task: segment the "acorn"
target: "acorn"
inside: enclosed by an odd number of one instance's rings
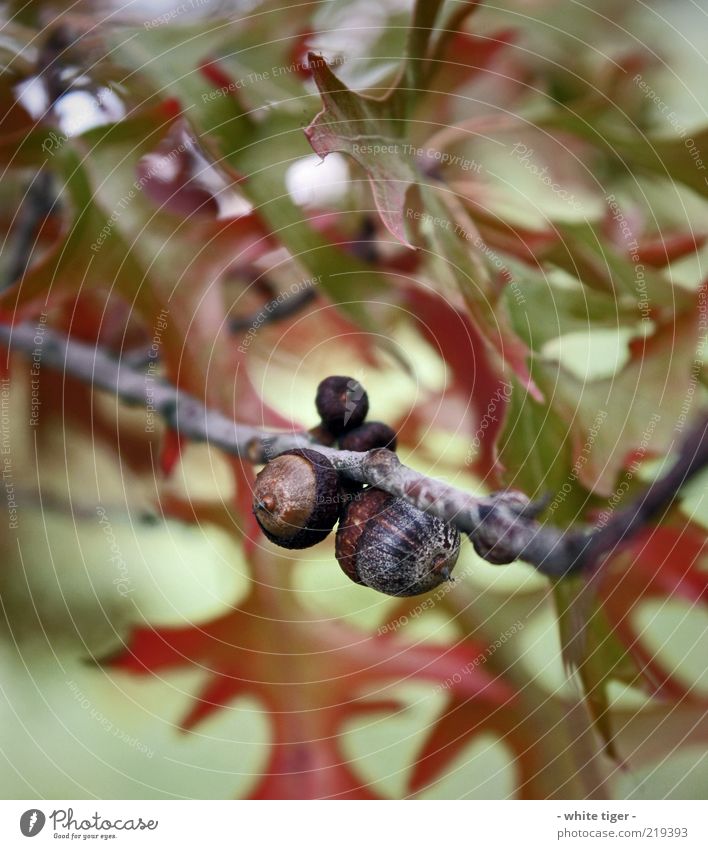
[[[426,592],[449,580],[459,554],[460,536],[455,528],[432,515],[418,509],[408,502],[377,488],[369,487],[355,497],[345,506],[336,535],[335,552],[341,568],[351,580],[391,596],[412,596]]]
[[[312,449],[293,449],[274,457],[257,475],[253,492],[253,512],[266,537],[279,546],[290,549],[302,549],[315,545],[328,535],[338,520],[341,503],[339,488],[339,475],[325,456]]]
[[[308,434],[312,439],[315,442],[328,447],[333,447],[336,442],[336,436],[330,432],[324,424],[321,423],[313,427],[308,430]]]
[[[397,441],[396,432],[385,423],[376,421],[366,422],[341,436],[339,440],[339,449],[362,452],[378,448],[385,448],[395,452]]]
[[[345,376],[330,376],[321,381],[318,386],[315,401],[316,407],[324,426],[333,434],[337,436],[362,424],[368,412],[369,406],[368,396],[362,385],[353,378]]]

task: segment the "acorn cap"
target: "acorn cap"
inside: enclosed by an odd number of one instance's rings
[[[368,396],[362,385],[352,377],[334,375],[324,379],[318,386],[315,400],[316,408],[325,427],[333,434],[338,435],[359,426],[365,420],[369,407]]]
[[[259,525],[268,539],[282,547],[290,549],[303,549],[316,544],[328,535],[338,519],[340,504],[338,474],[326,457],[313,449],[293,449],[277,456],[266,465],[257,476],[254,486],[253,511]]]

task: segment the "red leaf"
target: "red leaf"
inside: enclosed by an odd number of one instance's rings
[[[294,71],[300,79],[307,80],[312,76],[312,67],[307,60],[308,56],[308,44],[311,37],[316,31],[309,29],[304,29],[296,37],[289,54],[289,63],[288,67]]]
[[[169,477],[180,459],[181,458],[182,450],[186,440],[171,428],[168,428],[164,435],[161,447],[159,463],[161,471],[165,477]]]
[[[661,268],[677,260],[695,253],[702,248],[708,238],[707,234],[681,233],[658,235],[640,242],[636,252],[639,261],[656,268]]]
[[[430,62],[428,84],[430,93],[434,95],[450,92],[467,83],[491,65],[500,52],[515,41],[517,32],[514,28],[508,28],[486,35],[476,35],[462,31],[449,34],[444,31],[441,40],[447,35],[444,45],[440,45],[442,54]]]
[[[417,792],[441,776],[463,747],[480,734],[491,731],[495,733],[515,750],[515,764],[520,772],[517,781],[521,788],[527,787],[530,794],[543,762],[539,757],[531,738],[522,732],[511,704],[488,705],[476,700],[466,699],[453,692],[447,709],[435,724],[418,757],[410,781],[410,792]],[[522,798],[526,796],[522,791]]]
[[[600,592],[605,612],[620,637],[628,647],[655,692],[675,698],[695,700],[696,696],[673,676],[642,643],[631,622],[632,611],[640,602],[653,598],[665,599],[670,597],[681,598],[693,604],[708,605],[708,573],[698,567],[698,562],[708,549],[705,534],[689,525],[681,528],[669,526],[646,529],[620,548],[607,565],[600,586]]]
[[[252,593],[243,606],[203,626],[155,629],[144,627],[135,629],[127,649],[111,662],[111,667],[143,675],[157,674],[166,669],[197,666],[211,675],[180,726],[190,730],[242,694],[254,694],[270,713],[274,738],[269,765],[253,795],[258,798],[332,798],[371,797],[370,792],[353,776],[338,743],[343,721],[366,710],[397,709],[395,702],[361,702],[372,686],[411,678],[443,684],[465,668],[469,669],[453,691],[468,703],[485,706],[483,712],[509,701],[514,691],[480,667],[473,669],[469,664],[483,648],[473,643],[450,647],[408,645],[388,636],[369,636],[336,620],[309,622],[292,594],[275,591],[267,586],[268,577],[257,574]]]
[[[500,395],[504,383],[495,370],[484,342],[476,327],[466,314],[456,308],[443,297],[419,287],[410,287],[405,291],[411,310],[423,334],[433,346],[439,350],[452,372],[453,380],[451,391],[459,391],[476,412],[475,431],[473,435],[478,442],[478,455],[473,468],[484,478],[490,476],[498,483],[497,477],[503,470],[499,464],[496,448],[496,442],[504,424],[506,406]]]
[[[199,154],[195,141],[191,137],[183,120],[173,124],[169,131],[154,150],[144,155],[137,164],[136,171],[141,185],[150,199],[159,207],[184,216],[199,214],[215,217],[219,210],[219,196],[224,194],[228,185],[227,181],[221,178],[215,167]]]
[[[223,70],[217,59],[210,58],[205,60],[200,64],[199,69],[200,73],[211,83],[234,97],[238,86],[235,80]]]

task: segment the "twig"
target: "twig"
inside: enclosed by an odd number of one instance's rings
[[[604,526],[596,528],[579,555],[583,564],[597,564],[604,555],[613,550],[642,527],[655,518],[670,504],[683,486],[697,473],[708,465],[708,416],[704,416],[684,440],[675,463],[665,475],[659,478],[633,503],[626,509],[616,512]]]
[[[217,410],[209,410],[193,396],[176,388],[150,372],[140,372],[92,345],[72,339],[45,327],[25,322],[13,326],[0,324],[0,339],[8,343],[10,348],[41,358],[42,365],[64,372],[95,387],[108,391],[127,404],[146,406],[163,418],[167,424],[194,441],[206,441],[230,453],[244,454],[252,441],[262,436],[262,430],[235,422]]]
[[[47,217],[57,211],[57,199],[53,189],[53,178],[49,169],[43,169],[34,175],[21,204],[13,237],[14,242],[2,289],[7,289],[24,275],[27,270],[40,228]],[[39,51],[36,63],[36,71],[44,88],[48,103],[44,118],[52,119],[56,104],[66,92],[69,85],[63,75],[64,55],[76,38],[65,25],[60,24],[50,29]]]
[[[285,320],[298,314],[302,309],[316,298],[316,291],[312,288],[306,288],[283,299],[274,299],[270,301],[262,308],[251,315],[232,318],[229,324],[231,332],[235,333],[257,327]]]
[[[303,288],[291,293],[278,293],[274,286],[268,281],[260,280],[257,285],[267,294],[269,300],[258,310],[245,316],[234,316],[229,321],[229,330],[233,335],[246,331],[254,331],[266,325],[280,322],[296,316],[300,312],[317,297],[317,292],[311,283]],[[123,358],[123,364],[140,370],[150,364],[156,365],[159,358],[155,356],[155,352],[146,347],[126,352]]]
[[[479,498],[404,466],[393,452],[383,449],[366,452],[343,451],[315,443],[310,435],[300,431],[266,431],[237,422],[149,372],[141,372],[92,345],[68,338],[43,326],[42,332],[27,322],[12,327],[0,324],[0,337],[11,348],[40,358],[44,366],[60,370],[96,387],[108,391],[126,403],[148,406],[183,436],[194,441],[204,441],[259,465],[288,449],[315,445],[345,477],[383,489],[449,522],[468,535],[480,554],[493,562],[508,562],[520,558],[548,576],[559,577],[596,566],[604,555],[652,519],[673,500],[682,485],[708,464],[708,417],[703,420],[684,443],[676,463],[666,475],[653,483],[636,503],[613,516],[604,526],[571,531],[538,522],[536,517],[544,505],[532,504],[524,494],[508,490]]]
[[[29,186],[21,204],[12,236],[13,244],[2,289],[8,288],[25,274],[28,267],[38,234],[45,219],[55,211],[56,201],[52,187],[52,175],[47,169],[37,173]]]

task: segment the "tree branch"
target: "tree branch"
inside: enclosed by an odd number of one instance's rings
[[[316,289],[311,284],[292,292],[279,293],[268,281],[261,281],[261,287],[266,289],[269,299],[260,309],[247,316],[234,316],[229,323],[229,327],[232,333],[236,333],[254,328],[258,328],[294,317],[315,299],[317,295]]]
[[[449,522],[471,538],[476,550],[489,561],[500,563],[521,559],[548,576],[559,577],[584,569],[592,570],[605,556],[666,508],[683,485],[708,463],[708,416],[686,439],[674,465],[667,474],[653,483],[633,505],[615,513],[605,525],[570,531],[536,521],[544,505],[534,504],[520,491],[505,491],[478,498],[403,465],[395,453],[382,448],[367,452],[344,451],[318,444],[307,432],[272,432],[239,423],[218,411],[206,408],[198,399],[151,373],[151,367],[142,372],[96,347],[65,336],[41,325],[22,323],[12,327],[0,324],[0,337],[10,348],[40,359],[43,366],[65,372],[93,386],[108,391],[127,404],[142,404],[160,415],[168,425],[190,440],[207,442],[231,454],[243,457],[254,464],[261,464],[288,449],[315,445],[347,479],[377,486]]]
[[[66,337],[40,324],[21,323],[13,326],[0,324],[0,340],[7,342],[10,349],[23,352],[40,361],[42,365],[66,373],[95,387],[108,391],[127,404],[147,407],[162,417],[168,425],[194,441],[206,441],[230,453],[246,456],[249,444],[264,435],[260,429],[237,423],[217,410],[209,410],[193,396],[176,388],[153,373],[153,364],[143,371],[137,370],[95,346]]]
[[[601,558],[609,553],[667,508],[684,485],[700,471],[708,465],[708,416],[703,416],[680,446],[678,456],[674,464],[666,474],[654,481],[642,495],[626,509],[616,512],[604,526],[597,526],[580,553],[581,564],[597,564]]]
[[[53,193],[52,176],[48,170],[43,170],[36,173],[31,182],[21,203],[14,227],[13,242],[2,288],[7,289],[24,275],[27,270],[39,232],[45,220],[52,214],[58,211],[56,199]]]

